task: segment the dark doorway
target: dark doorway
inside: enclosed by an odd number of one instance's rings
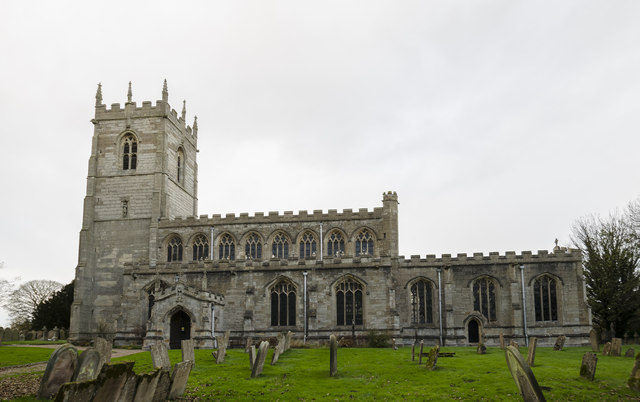
[[[479,325],[477,320],[473,319],[471,319],[468,324],[468,339],[469,343],[478,343],[479,341]]]
[[[170,349],[180,349],[182,340],[190,339],[190,333],[191,321],[189,316],[185,312],[180,310],[173,314],[171,318],[170,327]]]

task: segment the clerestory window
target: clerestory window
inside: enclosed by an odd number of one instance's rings
[[[219,259],[223,259],[234,260],[235,258],[235,246],[233,238],[228,234],[224,234],[220,237],[219,248]]]
[[[246,239],[245,250],[245,254],[247,258],[254,259],[258,259],[258,260],[262,258],[262,245],[261,238],[257,234],[253,233],[248,235]]]
[[[362,256],[373,255],[374,245],[373,238],[368,229],[363,229],[357,236],[355,240],[355,256]]]
[[[128,134],[124,137],[123,142],[122,154],[123,156],[123,170],[135,170],[137,163],[137,141],[132,134]]]
[[[312,257],[316,255],[316,246],[317,244],[315,236],[309,230],[302,235],[300,239],[300,252],[299,256],[302,258]]]
[[[175,235],[168,243],[167,247],[168,257],[167,261],[169,262],[178,261],[182,261],[183,247],[182,242],[180,238]]]
[[[193,260],[195,261],[204,260],[208,258],[209,254],[209,246],[208,239],[203,235],[198,235],[195,239],[192,246],[193,252]]]
[[[289,241],[286,235],[282,233],[277,233],[274,237],[272,243],[272,258],[286,259],[289,255]]]
[[[337,231],[332,231],[327,238],[327,256],[341,257],[344,253],[344,248],[345,244],[344,239],[341,233]]]

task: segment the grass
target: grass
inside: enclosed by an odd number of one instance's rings
[[[43,345],[60,344],[64,344],[68,342],[65,340],[50,341],[46,340],[30,340],[28,341],[7,341],[3,342],[3,346],[18,345]]]
[[[55,349],[48,348],[28,347],[20,347],[4,346],[0,346],[0,367],[5,367],[9,366],[20,365],[38,362],[47,361]]]

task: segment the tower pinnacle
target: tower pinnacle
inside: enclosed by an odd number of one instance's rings
[[[194,120],[192,129],[194,136],[197,136],[198,129],[197,120],[197,116],[194,116]]]
[[[167,102],[168,100],[168,96],[167,81],[165,78],[164,81],[162,92],[162,100],[163,102]]]
[[[95,97],[96,101],[95,106],[98,106],[102,105],[103,98],[102,97],[101,83],[99,83]]]
[[[181,116],[182,116],[182,120],[184,121],[186,116],[186,100],[183,100],[183,106]]]
[[[130,80],[129,82],[127,96],[127,102],[130,103],[132,102],[132,84]]]

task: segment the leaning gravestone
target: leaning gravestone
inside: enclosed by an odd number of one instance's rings
[[[246,341],[245,348],[245,353],[249,352],[250,348],[252,344],[252,337],[248,337]]]
[[[112,351],[112,343],[109,341],[101,337],[97,337],[94,342],[95,348],[98,352],[102,358],[102,364],[106,364],[110,363],[111,359]]]
[[[191,361],[195,364],[194,346],[193,341],[192,339],[188,339],[186,340],[182,340],[181,343],[182,361]]]
[[[331,335],[330,338],[330,376],[334,377],[337,373],[337,353],[338,347],[335,335]]]
[[[96,379],[98,376],[103,365],[100,354],[93,348],[89,348],[81,353],[75,370],[73,375],[70,381],[78,382]]]
[[[167,400],[171,384],[171,380],[170,369],[162,369],[156,387],[152,400],[152,402],[163,402]]]
[[[566,338],[564,335],[560,335],[557,339],[553,349],[555,351],[562,351],[563,349]]]
[[[289,350],[291,346],[291,342],[293,334],[291,331],[288,331],[285,337],[285,340],[283,352],[285,352]]]
[[[598,336],[597,332],[593,329],[591,329],[590,334],[590,342],[592,349],[593,352],[600,352],[598,337]]]
[[[415,361],[415,345],[416,347],[415,341],[412,345],[411,352],[411,360],[414,361]]]
[[[54,402],[65,402],[88,401],[94,401],[94,398],[98,385],[97,381],[72,382],[67,382],[61,385],[55,397]]]
[[[635,350],[633,348],[629,348],[625,354],[625,357],[634,357],[635,355]]]
[[[632,370],[631,375],[627,383],[629,387],[633,390],[637,392],[640,392],[640,355],[639,353],[636,357],[634,366]]]
[[[166,344],[161,341],[154,343],[151,347],[151,355],[154,368],[160,368],[171,369],[171,365]]]
[[[621,350],[622,342],[621,338],[612,338],[611,347],[611,356],[621,356]]]
[[[251,378],[255,378],[259,376],[262,372],[268,351],[269,347],[269,342],[263,340],[260,344],[252,369]]]
[[[134,402],[152,402],[155,394],[159,379],[162,373],[163,369],[161,368],[156,368],[154,372],[138,375],[137,386],[135,395]]]
[[[188,378],[193,365],[193,361],[185,361],[175,364],[171,378],[171,386],[169,392],[168,398],[172,400],[182,396],[186,388]]]
[[[213,355],[216,360],[216,364],[220,364],[224,362],[225,357],[226,353],[227,341],[227,335],[223,336],[219,336],[215,338],[217,338],[218,347],[217,351],[212,352],[212,357]],[[228,330],[227,333],[228,335]]]
[[[611,350],[612,346],[611,342],[608,342],[604,344],[602,355],[604,356],[608,356],[611,354]]]
[[[512,339],[509,346],[512,346],[518,349],[519,349],[519,345],[516,341]]]
[[[419,356],[419,360],[418,364],[421,365],[422,363],[423,352],[424,342],[422,339],[420,342]]]
[[[136,377],[133,371],[134,362],[119,362],[117,363],[104,365],[96,381],[97,385],[96,392],[92,402],[103,402],[125,400],[132,400],[135,389],[131,390],[125,387],[126,383],[136,382]]]
[[[525,402],[540,401],[545,401],[545,399],[535,377],[530,368],[524,360],[518,349],[512,346],[508,346],[505,351],[505,354],[508,367],[515,382]]]
[[[53,352],[48,362],[43,376],[41,380],[40,387],[37,396],[40,398],[50,398],[55,396],[62,384],[70,381],[74,373],[77,364],[78,354],[76,348],[69,344],[64,344]]]
[[[271,365],[275,365],[277,362],[281,353],[285,351],[286,340],[286,336],[283,334],[279,334],[277,338],[277,343],[274,349],[274,354],[273,352],[272,358]]]
[[[250,368],[252,369],[256,359],[256,350],[255,345],[251,345],[249,353],[250,364]]]
[[[427,360],[426,364],[426,368],[431,370],[435,370],[439,354],[439,347],[440,346],[436,345],[429,351]]]
[[[527,363],[529,367],[533,367],[534,366],[535,356],[537,344],[537,338],[535,337],[531,337],[529,341],[529,346],[528,350]]]
[[[592,381],[594,380],[595,372],[596,372],[597,360],[595,353],[591,352],[586,352],[583,356],[580,371],[580,376]]]

